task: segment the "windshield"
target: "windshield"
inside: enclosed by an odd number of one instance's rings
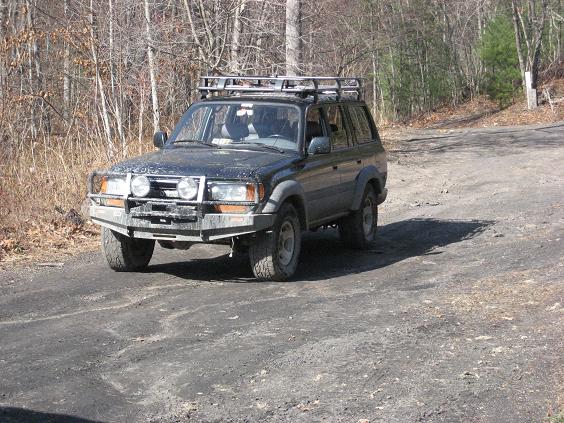
[[[171,137],[171,143],[194,142],[225,146],[250,145],[269,146],[287,150],[298,150],[298,131],[300,115],[298,107],[290,105],[282,105],[269,103],[247,102],[229,102],[196,104],[190,107],[175,129]]]

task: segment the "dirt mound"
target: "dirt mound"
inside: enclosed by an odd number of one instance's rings
[[[564,120],[564,77],[545,82],[539,88],[539,96],[540,106],[534,110],[528,110],[525,100],[521,98],[512,105],[501,110],[498,105],[484,96],[477,97],[467,102],[457,106],[448,105],[438,108],[432,112],[420,115],[401,125],[391,125],[391,127],[408,128],[446,129],[476,127],[509,126],[539,124],[556,122]]]

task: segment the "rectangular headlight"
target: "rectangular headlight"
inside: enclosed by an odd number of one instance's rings
[[[208,184],[208,189],[210,200],[216,201],[235,202],[244,201],[251,202],[256,200],[256,185],[251,183],[212,182]],[[215,210],[221,213],[245,213],[252,209],[252,206],[224,205],[216,205]],[[258,184],[259,194],[259,201],[264,198],[265,191],[263,184]]]
[[[105,194],[120,195],[125,195],[127,192],[126,177],[105,176],[102,178],[101,189],[101,193]]]
[[[228,183],[211,183],[209,187],[209,191],[211,199],[215,201],[251,201],[254,199],[248,200],[248,184]]]

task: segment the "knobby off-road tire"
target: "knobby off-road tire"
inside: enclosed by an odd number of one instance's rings
[[[301,247],[301,229],[298,215],[294,207],[290,204],[283,204],[278,213],[273,227],[258,234],[249,247],[249,256],[252,269],[254,276],[260,280],[285,281],[295,273],[298,264]]]
[[[351,212],[351,214],[339,222],[339,231],[340,237],[343,242],[348,248],[361,249],[369,248],[374,241],[377,227],[378,214],[377,201],[376,195],[372,186],[368,185],[365,189],[359,210]]]
[[[155,244],[154,240],[131,238],[107,228],[102,227],[102,249],[110,268],[119,272],[132,272],[144,270],[150,262],[153,252]]]

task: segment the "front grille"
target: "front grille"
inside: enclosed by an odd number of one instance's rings
[[[151,191],[148,197],[155,198],[162,198],[179,199],[179,197],[176,188],[178,181],[182,178],[178,177],[148,176],[149,180],[151,184]]]

